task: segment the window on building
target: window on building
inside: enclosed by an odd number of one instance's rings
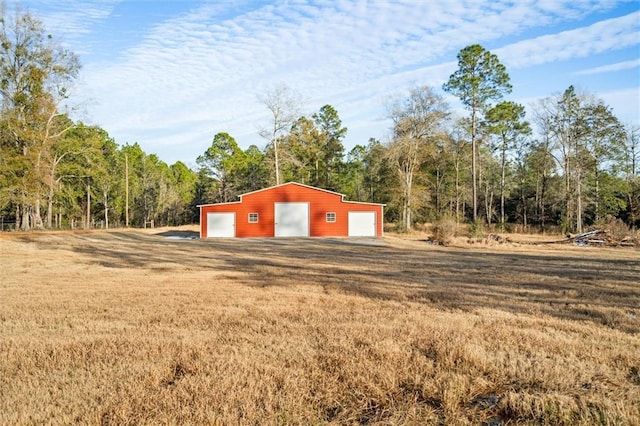
[[[249,213],[248,216],[248,222],[251,223],[258,223],[259,216],[258,213]]]
[[[331,223],[336,222],[336,213],[334,212],[327,212],[326,215],[326,222]]]

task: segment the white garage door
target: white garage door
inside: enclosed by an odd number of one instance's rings
[[[207,213],[207,238],[218,237],[235,237],[235,213]]]
[[[376,212],[348,212],[348,236],[359,237],[376,237]]]
[[[309,203],[304,203],[297,202],[293,203],[275,203],[275,237],[307,237],[310,235],[309,220]]]

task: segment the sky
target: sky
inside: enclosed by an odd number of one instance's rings
[[[104,128],[119,145],[138,143],[147,154],[154,153],[170,165],[179,160],[195,168],[195,161],[211,144],[215,133],[228,132],[244,150],[252,143],[262,148],[267,144],[257,133],[270,124],[270,113],[259,97],[283,84],[301,97],[301,114],[309,116],[327,104],[334,106],[348,132],[343,142],[347,151],[373,137],[384,142],[390,138],[390,121],[386,118],[388,101],[408,95],[410,87],[429,85],[443,95],[457,114],[466,115],[458,100],[442,92],[442,86],[458,67],[456,55],[465,46],[478,43],[498,56],[510,75],[514,91],[505,98],[524,104],[529,118],[536,100],[559,94],[572,85],[603,100],[625,125],[640,125],[640,0],[627,1],[553,0],[309,0],[180,0],[9,0],[8,7],[26,9],[41,20],[53,38],[78,55],[83,68],[71,96],[72,119]]]

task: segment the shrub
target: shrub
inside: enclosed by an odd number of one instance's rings
[[[437,221],[433,223],[432,228],[432,239],[437,242],[441,244],[446,245],[450,244],[453,238],[456,235],[457,225],[454,219],[449,218],[445,218]]]
[[[469,237],[472,238],[484,238],[485,236],[485,226],[483,221],[481,220],[477,220],[479,221],[471,222],[468,227],[469,231]]]
[[[611,215],[607,215],[607,217],[602,221],[598,223],[595,227],[597,229],[602,229],[606,231],[607,235],[612,241],[619,242],[623,241],[624,239],[632,236],[632,232],[624,221]]]

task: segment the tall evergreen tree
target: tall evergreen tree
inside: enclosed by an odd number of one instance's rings
[[[616,180],[606,177],[616,173],[624,161],[625,145],[627,137],[625,129],[608,106],[600,100],[595,100],[585,106],[586,134],[585,146],[591,157],[589,160],[593,183],[592,188],[594,221],[598,222],[608,213],[617,214],[617,209],[624,207],[619,202],[611,211],[612,204],[604,202],[606,198],[613,201],[617,198],[611,192],[616,190],[609,185],[605,185],[605,181],[610,183]],[[623,204],[625,200],[620,200]]]
[[[347,132],[347,128],[342,126],[342,122],[336,110],[330,105],[324,105],[318,113],[313,114],[312,118],[321,135],[322,179],[322,187],[326,189],[335,190],[336,188],[335,179],[344,154],[344,147],[342,142]]]
[[[508,154],[522,145],[517,141],[531,134],[531,129],[529,123],[524,120],[525,114],[524,106],[510,101],[504,101],[487,111],[486,117],[489,127],[489,131],[498,136],[498,145],[500,168],[500,221],[502,230],[504,230],[506,219],[505,205],[507,160]]]
[[[477,44],[464,47],[458,54],[458,69],[443,86],[444,90],[459,98],[462,103],[471,111],[471,129],[470,133],[472,149],[472,186],[473,222],[477,221],[478,200],[477,191],[477,157],[478,153],[477,142],[480,121],[482,114],[490,108],[492,101],[500,100],[505,94],[510,93],[512,88],[509,82],[510,78],[504,66],[500,62],[497,56]]]
[[[238,189],[235,180],[235,174],[243,167],[244,153],[239,147],[235,139],[227,133],[221,132],[215,135],[211,145],[205,152],[205,153],[197,158],[197,163],[211,176],[215,178],[218,184],[218,194],[217,201],[222,202],[228,202],[234,199],[238,194]]]

